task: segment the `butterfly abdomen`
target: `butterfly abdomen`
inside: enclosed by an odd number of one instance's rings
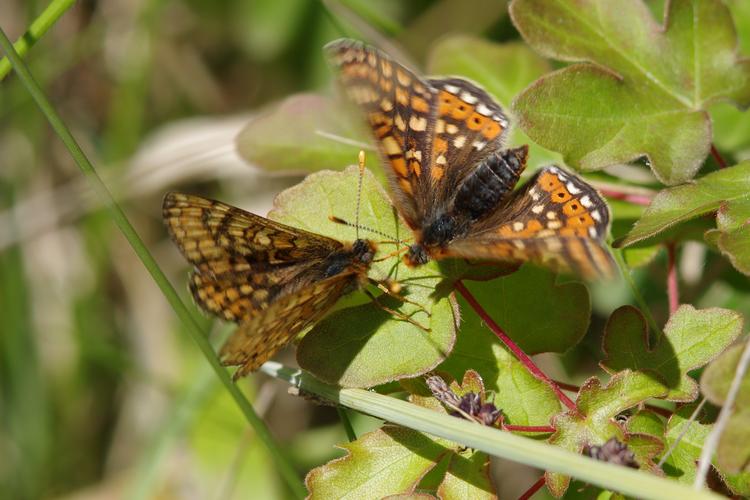
[[[491,155],[475,168],[461,183],[454,200],[454,213],[467,215],[469,219],[476,220],[495,211],[500,202],[512,191],[526,165],[528,146],[522,146],[515,149],[507,150]]]

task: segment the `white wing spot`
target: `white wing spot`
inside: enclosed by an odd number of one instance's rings
[[[453,142],[455,147],[460,149],[461,147],[462,149],[465,144],[466,138],[466,136],[461,135],[463,136],[456,137]]]
[[[485,104],[481,103],[477,105],[476,110],[476,111],[482,115],[490,117],[491,115],[492,117],[492,112]]]
[[[601,217],[599,211],[597,210],[595,210],[590,213],[590,214],[592,218],[598,222],[602,221],[601,220]]]
[[[512,226],[513,230],[517,232],[523,230],[524,226],[525,225],[521,222],[514,222]]]
[[[557,218],[557,213],[553,211],[549,211],[546,213],[546,217],[551,220],[553,220]]]
[[[536,205],[531,208],[532,212],[536,214],[540,214],[544,209],[544,205],[539,204],[541,205]]]
[[[446,124],[445,127],[445,131],[450,134],[454,134],[458,132],[459,129],[458,128],[455,124]]]
[[[598,234],[596,228],[592,226],[593,227],[589,227],[588,231],[590,236],[593,238],[596,238]]]
[[[554,221],[549,221],[547,224],[547,228],[552,229],[558,229],[562,227],[562,222],[558,220],[552,220]]]
[[[457,95],[460,91],[461,90],[457,87],[453,85],[448,85],[447,83],[444,87],[445,90],[450,93]]]
[[[569,192],[574,195],[579,194],[582,190],[576,186],[573,182],[567,182],[566,186]]]
[[[476,97],[465,91],[461,93],[460,98],[467,103],[471,104],[475,104],[478,100],[477,97]]]
[[[589,196],[587,195],[580,199],[580,203],[585,207],[587,208],[591,206],[592,204],[592,202]]]
[[[486,142],[478,141],[474,141],[472,145],[475,148],[479,151],[480,151],[486,146]]]

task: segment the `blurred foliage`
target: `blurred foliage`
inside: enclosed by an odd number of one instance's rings
[[[530,48],[511,24],[505,1],[476,0],[470,9],[460,0],[320,0],[262,0],[213,2],[194,0],[90,0],[77,3],[27,55],[33,72],[128,211],[140,232],[173,279],[184,289],[185,269],[160,224],[160,197],[171,188],[201,192],[264,212],[271,208],[270,197],[298,180],[298,173],[347,166],[367,137],[331,95],[331,75],[320,48],[330,40],[348,35],[382,45],[399,59],[431,72],[465,75],[482,83],[510,112],[558,112],[559,98],[541,107],[533,92],[510,106],[527,85],[546,74],[546,83],[572,91],[564,109],[586,108],[591,95],[571,90],[581,76],[547,72],[562,65],[530,50],[544,46],[544,55],[562,60],[576,58],[618,68],[612,54],[568,53],[560,40],[539,40]],[[146,273],[79,182],[77,170],[17,80],[10,74],[0,86],[0,497],[247,498],[284,498],[289,496],[272,463],[227,395],[222,392]],[[746,199],[742,192],[729,202],[722,192],[701,191],[704,201],[691,192],[716,179],[738,175],[739,168],[701,176],[716,167],[710,160],[702,167],[709,142],[704,109],[710,112],[714,143],[731,165],[750,157],[750,118],[732,106],[700,96],[677,111],[695,118],[688,132],[651,124],[659,134],[645,137],[637,153],[658,153],[649,164],[667,183],[685,179],[702,169],[699,183],[660,192],[657,198],[679,213],[651,209],[629,237],[631,242],[670,226],[671,230],[625,251],[638,288],[661,326],[669,319],[664,286],[667,263],[660,242],[678,240],[681,301],[702,309],[725,307],[749,317],[750,299],[747,271]],[[472,289],[487,305],[499,300],[504,285],[518,280],[563,297],[581,314],[559,318],[563,331],[555,349],[535,349],[535,339],[524,339],[530,350],[564,350],[589,333],[558,362],[545,358],[546,369],[557,377],[586,383],[581,394],[606,400],[613,386],[637,379],[633,405],[661,392],[657,385],[628,374],[603,387],[588,379],[599,357],[607,319],[616,307],[633,300],[625,282],[586,290],[579,284],[555,282],[546,272],[526,269],[494,282],[472,283]],[[485,384],[499,398],[515,402],[503,410],[515,424],[542,425],[560,409],[556,397],[495,342],[476,316],[468,315],[463,327],[486,335],[458,336],[452,356],[441,367],[459,381],[468,367],[484,369]],[[332,448],[346,439],[334,409],[287,396],[285,387],[258,375],[240,383],[293,459],[301,474],[343,454]],[[545,114],[527,118],[538,129],[514,129],[511,144],[532,143],[532,166],[565,159],[596,170],[608,160],[630,160],[638,155],[617,143],[605,156],[585,157],[606,131],[589,120],[613,110],[610,99],[624,89],[601,89],[598,75],[583,75],[602,105],[564,126],[573,136],[550,133]],[[0,22],[11,37],[18,37],[47,5],[39,1],[6,0],[0,4]],[[653,427],[649,412],[640,411],[621,436],[664,436],[670,446],[686,421],[681,413]],[[687,482],[709,427],[700,423],[666,463]],[[492,471],[500,497],[517,496],[536,480],[536,471]],[[742,54],[750,53],[750,3],[729,0]],[[613,200],[614,237],[623,238],[644,210],[640,206]],[[367,416],[352,415],[357,436],[392,443],[392,432]],[[581,433],[603,433],[571,415],[557,439],[576,449]],[[497,308],[497,320],[507,319],[510,335],[526,326],[508,310],[515,297]],[[625,185],[661,189],[642,167]],[[689,337],[701,324],[675,324],[665,332]],[[646,2],[655,22],[662,23],[664,1]],[[725,476],[735,491],[747,491],[746,476]],[[484,456],[465,461],[484,482]],[[446,447],[436,455],[462,458],[464,451]],[[652,102],[656,115],[668,99],[660,93]],[[611,183],[615,177],[609,170],[590,178]],[[632,76],[640,91],[650,96],[640,73]],[[311,134],[309,124],[324,125],[329,135]],[[609,320],[606,333],[629,327]],[[738,71],[728,57],[723,75]],[[638,316],[631,334],[646,331]],[[645,443],[641,450],[647,462],[654,453]],[[726,344],[740,332],[733,327],[723,340]],[[660,355],[643,343],[640,354]],[[637,367],[609,358],[620,369]],[[678,376],[699,364],[686,362]],[[171,156],[160,156],[164,144],[170,145]],[[746,178],[728,179],[735,189]],[[719,210],[715,221],[700,216]],[[673,148],[653,151],[667,141]]]

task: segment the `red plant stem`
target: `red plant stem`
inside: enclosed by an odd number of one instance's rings
[[[545,478],[546,477],[542,476],[528,489],[520,497],[519,495],[519,500],[527,500],[543,487],[545,483]]]
[[[455,283],[455,288],[471,306],[488,327],[519,360],[527,369],[533,375],[538,379],[548,384],[558,397],[561,402],[571,410],[576,411],[576,405],[568,396],[564,394],[554,381],[541,371],[534,363],[531,359],[502,329],[489,315],[464,285],[460,280]]]
[[[503,429],[508,431],[525,432],[551,433],[553,433],[557,430],[551,426],[531,426],[509,425],[503,425]]]
[[[679,306],[679,294],[677,274],[675,259],[675,244],[672,242],[666,244],[668,256],[667,285],[667,290],[670,314],[674,314]]]
[[[580,387],[575,385],[555,380],[554,379],[554,383],[564,390],[577,393],[580,389]]]
[[[711,147],[710,151],[712,156],[721,169],[726,168],[727,165],[726,162],[720,154],[714,145],[715,144],[711,144]]]
[[[598,189],[604,196],[629,202],[635,204],[646,206],[650,206],[652,199],[648,196],[625,193],[618,191],[610,189]]]

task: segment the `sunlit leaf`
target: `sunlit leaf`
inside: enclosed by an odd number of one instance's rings
[[[737,165],[714,172],[684,185],[666,189],[659,192],[640,220],[636,224],[630,233],[621,241],[616,243],[616,246],[628,246],[655,235],[679,223],[716,211],[724,204],[738,203],[743,207],[750,198],[750,162],[744,162]]]
[[[743,323],[741,315],[731,310],[716,308],[698,310],[689,305],[682,305],[670,318],[664,329],[664,336],[654,342],[650,341],[647,325],[640,311],[631,306],[624,306],[613,312],[606,326],[603,347],[606,357],[601,363],[603,368],[611,372],[627,369],[638,370],[648,374],[665,384],[669,389],[666,399],[677,401],[692,401],[698,396],[698,385],[688,372],[706,364],[720,353],[740,335]]]
[[[579,63],[542,77],[517,98],[513,106],[524,131],[539,144],[562,153],[569,164],[583,170],[596,170],[613,164],[647,157],[656,176],[664,183],[675,184],[692,178],[708,154],[711,138],[710,118],[705,110],[713,102],[725,99],[743,107],[750,103],[750,62],[736,56],[737,39],[729,11],[720,0],[691,1],[677,0],[670,2],[664,26],[659,25],[641,0],[594,0],[576,1],[514,0],[511,5],[512,19],[526,41],[543,56]]]
[[[369,141],[361,130],[359,121],[338,101],[315,94],[298,94],[288,98],[255,116],[236,137],[237,152],[250,163],[266,170],[303,173],[327,169],[340,169],[347,165],[356,164],[358,152],[371,147]],[[374,153],[372,161],[379,161]]]
[[[576,402],[577,408],[558,415],[553,420],[553,425],[556,429],[549,442],[575,453],[580,453],[586,445],[601,445],[612,437],[616,437],[619,441],[629,444],[629,437],[624,428],[616,423],[614,417],[622,412],[639,404],[650,398],[662,396],[666,393],[666,388],[653,378],[642,373],[625,370],[613,376],[604,388],[598,378],[591,378],[582,385]],[[547,485],[553,495],[559,497],[567,490],[571,478],[558,473],[547,472],[545,476]],[[639,434],[636,441],[639,451],[647,451],[642,445],[647,441],[651,441],[652,446],[648,451],[651,455],[636,457],[641,467],[652,468],[651,458],[660,450],[659,441],[647,439],[646,435]]]

